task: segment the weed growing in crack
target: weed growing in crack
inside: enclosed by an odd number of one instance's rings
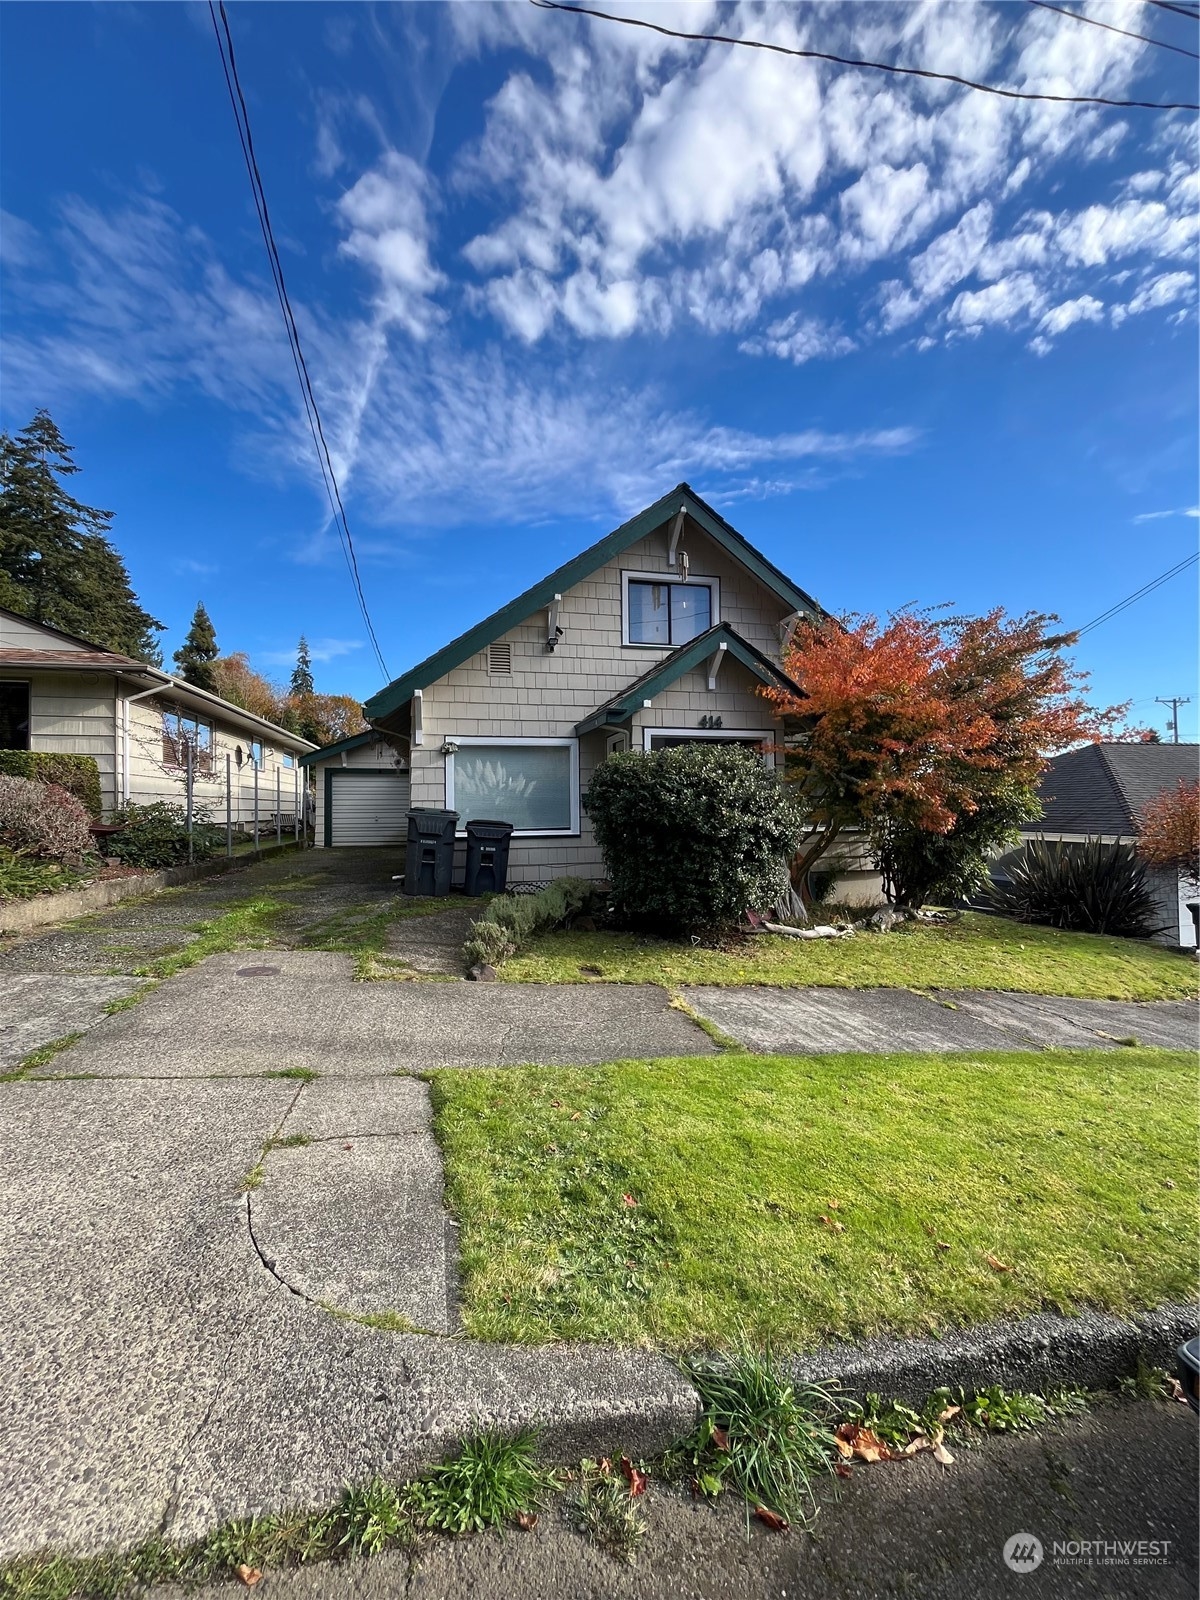
[[[688,1017],[716,1046],[721,1052],[742,1052],[745,1047],[740,1042],[698,1011],[680,994],[672,993],[670,1007]]]
[[[749,1508],[761,1506],[789,1520],[810,1526],[818,1511],[814,1482],[832,1472],[833,1445],[829,1425],[834,1403],[829,1391],[815,1385],[792,1385],[781,1373],[770,1352],[740,1351],[725,1360],[686,1362],[684,1371],[699,1393],[703,1410],[697,1431],[667,1456],[669,1467],[690,1469],[696,1491],[714,1497],[730,1486],[740,1494]]]
[[[1147,1364],[1143,1355],[1139,1351],[1134,1371],[1118,1379],[1116,1385],[1119,1396],[1128,1399],[1165,1399],[1170,1397],[1171,1389],[1167,1374],[1160,1368]]]
[[[416,1519],[427,1529],[459,1535],[502,1526],[522,1513],[535,1514],[557,1483],[555,1475],[538,1467],[534,1455],[536,1435],[528,1430],[507,1438],[489,1429],[468,1439],[459,1455],[409,1486],[409,1503]]]
[[[571,1497],[571,1508],[576,1529],[617,1560],[632,1565],[645,1534],[645,1523],[628,1481],[613,1469],[609,1460],[598,1462],[586,1459],[581,1462],[576,1486]]]
[[[303,1133],[296,1133],[288,1135],[270,1138],[265,1147],[267,1151],[280,1149],[301,1148],[310,1144],[312,1140],[310,1135]]]
[[[416,1533],[404,1489],[376,1476],[363,1485],[346,1487],[338,1514],[343,1529],[338,1545],[356,1554],[377,1554],[388,1548],[410,1548],[416,1543]]]
[[[103,1008],[105,1015],[114,1016],[134,1008],[152,993],[157,986],[155,983],[148,983],[141,986],[130,994],[110,1001]]]
[[[70,1048],[83,1037],[82,1031],[74,1031],[68,1034],[48,1042],[32,1051],[22,1058],[15,1069],[0,1076],[0,1081],[14,1081],[49,1064],[56,1056]]]
[[[265,1178],[265,1162],[260,1158],[244,1177],[240,1193],[249,1193],[260,1188]]]

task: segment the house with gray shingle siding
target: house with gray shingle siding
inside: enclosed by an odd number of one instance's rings
[[[785,729],[760,690],[766,685],[794,688],[782,669],[782,652],[798,618],[823,615],[819,604],[756,549],[685,483],[680,485],[379,692],[364,707],[372,731],[304,759],[316,771],[317,844],[402,844],[408,806],[456,810],[460,832],[473,817],[512,822],[509,881],[533,882],[568,874],[601,879],[605,869],[583,804],[591,774],[611,753],[624,750],[653,751],[686,741],[727,741],[754,748],[772,766]],[[842,891],[877,899],[878,877],[858,870]]]

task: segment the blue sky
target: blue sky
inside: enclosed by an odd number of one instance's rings
[[[1030,104],[718,45],[676,44],[636,29],[514,5],[235,5],[229,11],[268,199],[385,657],[393,676],[684,477],[800,584],[833,609],[883,612],[909,602],[1047,610],[1081,625],[1196,547],[1196,148],[1190,117]],[[46,404],[76,447],[82,496],[117,512],[113,533],[171,654],[202,597],[222,643],[282,677],[302,630],[316,645],[318,687],[367,695],[380,684],[317,478],[205,6],[11,4],[3,8],[3,425],[17,426]],[[695,1],[624,9],[670,23],[934,68],[1020,87],[1140,99],[1195,99],[1193,62],[1026,4],[721,6]],[[1080,641],[1100,700],[1134,700],[1134,719],[1165,725],[1155,695],[1195,694],[1196,594],[1191,571]],[[1195,26],[1138,0],[1087,0],[1088,15],[1196,48]],[[1180,723],[1195,738],[1195,702]]]

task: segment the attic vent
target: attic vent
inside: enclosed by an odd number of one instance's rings
[[[511,645],[507,642],[494,642],[489,645],[487,653],[488,673],[494,675],[511,675]]]

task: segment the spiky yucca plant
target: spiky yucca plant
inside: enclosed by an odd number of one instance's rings
[[[1063,929],[1144,938],[1160,931],[1155,901],[1144,867],[1133,846],[1089,838],[1081,843],[1051,843],[1041,838],[1028,841],[1009,869],[1008,882],[993,886],[988,899],[996,909],[1021,921],[1046,924]]]

